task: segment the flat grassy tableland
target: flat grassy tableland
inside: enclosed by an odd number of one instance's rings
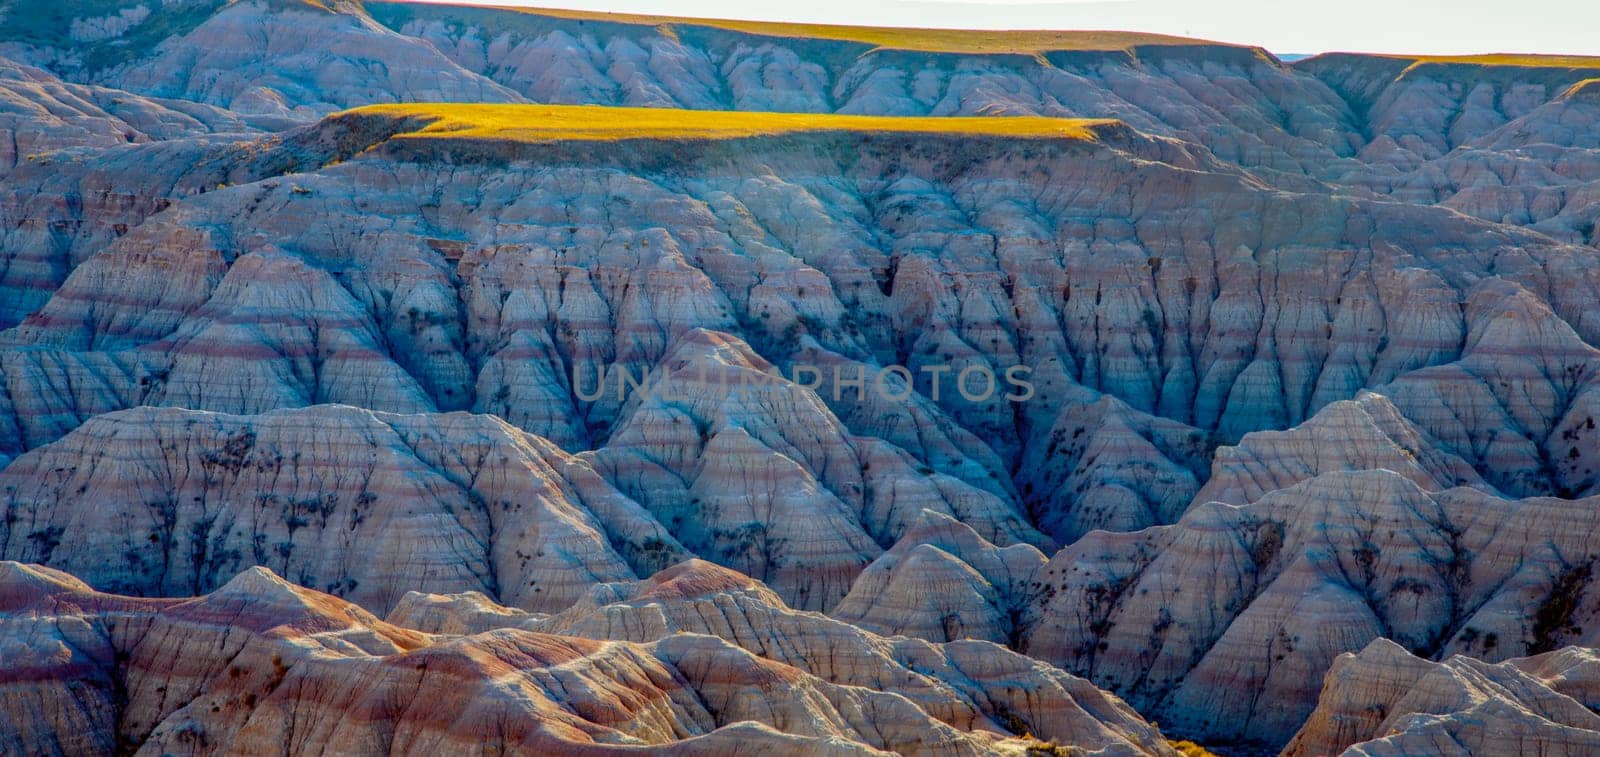
[[[1032,54],[1056,51],[1118,51],[1141,46],[1208,45],[1221,43],[1160,34],[1114,31],[1068,31],[1022,30],[986,31],[875,27],[688,18],[505,6],[489,6],[505,10],[566,19],[657,26],[697,26],[764,36],[854,42],[886,49],[927,52],[982,54]]]
[[[1503,54],[1494,54],[1451,56],[1382,56],[1414,60],[1410,68],[1423,65],[1438,64],[1523,67],[1538,68],[1587,68],[1600,69],[1600,57],[1522,54]]]
[[[1095,127],[1116,123],[1107,119],[1071,119],[1040,117],[905,117],[751,112],[704,111],[576,105],[513,105],[446,103],[408,103],[365,106],[337,115],[370,114],[426,119],[431,122],[417,131],[396,135],[400,138],[475,139],[526,142],[576,141],[603,141],[629,139],[720,139],[808,132],[860,132],[983,135],[1049,139],[1095,140]]]

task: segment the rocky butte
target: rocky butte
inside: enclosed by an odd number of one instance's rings
[[[1192,754],[1379,755],[1582,755],[1600,752],[1600,183],[1600,59],[1543,56],[1413,57],[1331,54],[1286,63],[1261,49],[1147,34],[866,29],[342,0],[0,1],[0,752],[9,754],[420,753],[625,754]],[[955,391],[951,376],[1004,374],[1025,367],[1029,398]],[[603,372],[673,381],[600,393],[573,378]],[[838,377],[880,377],[872,392]]]

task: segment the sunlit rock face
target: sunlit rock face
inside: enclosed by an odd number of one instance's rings
[[[1600,60],[1326,55],[1287,64],[1256,48],[1120,33],[967,34],[780,26],[337,0],[0,3],[0,560],[0,660],[0,719],[0,752],[475,751],[492,739],[531,752],[1013,753],[1047,745],[1097,754],[1168,753],[1165,736],[1291,754],[1547,754],[1594,752],[1597,526],[1600,382]],[[972,393],[958,376],[996,376],[1000,391]]]
[[[40,566],[0,562],[0,650],[31,663],[0,671],[0,714],[8,750],[29,753],[110,754],[128,750],[153,753],[335,748],[348,754],[417,753],[444,748],[456,753],[625,751],[656,747],[689,754],[736,754],[757,746],[783,753],[972,755],[1013,751],[1044,743],[1008,728],[1025,728],[1105,754],[1173,754],[1159,733],[1120,701],[1065,673],[998,648],[986,656],[964,646],[903,642],[904,659],[885,654],[891,643],[844,625],[791,610],[756,581],[704,563],[690,561],[641,584],[617,613],[660,605],[691,614],[698,603],[750,601],[749,619],[784,645],[838,649],[848,668],[810,671],[716,636],[711,628],[635,641],[619,627],[611,638],[489,627],[467,635],[424,633],[385,622],[338,598],[289,583],[265,568],[250,568],[206,595],[190,599],[142,599],[98,592],[66,574]],[[910,671],[934,660],[947,660],[931,673]]]

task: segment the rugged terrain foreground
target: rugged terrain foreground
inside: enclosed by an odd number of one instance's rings
[[[0,1],[0,590],[0,753],[1053,754],[1218,754],[1585,755],[1600,752],[1600,319],[1600,57],[1321,55],[1289,64],[1260,49],[1146,34],[865,29],[341,0]],[[1024,399],[956,387],[972,372],[1027,377]]]

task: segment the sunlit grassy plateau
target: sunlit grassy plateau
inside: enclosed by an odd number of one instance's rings
[[[595,106],[432,103],[378,104],[355,109],[338,115],[370,115],[417,119],[426,123],[420,129],[395,135],[399,139],[457,139],[520,142],[605,141],[635,139],[723,139],[784,134],[833,132],[967,135],[1041,139],[1094,140],[1097,128],[1115,124],[1115,120],[1032,117],[901,117],[784,113],[706,111]]]
[[[1540,68],[1561,68],[1600,69],[1600,57],[1520,54],[1485,54],[1481,55],[1446,56],[1380,56],[1414,60],[1413,67],[1432,64],[1529,67]]]

